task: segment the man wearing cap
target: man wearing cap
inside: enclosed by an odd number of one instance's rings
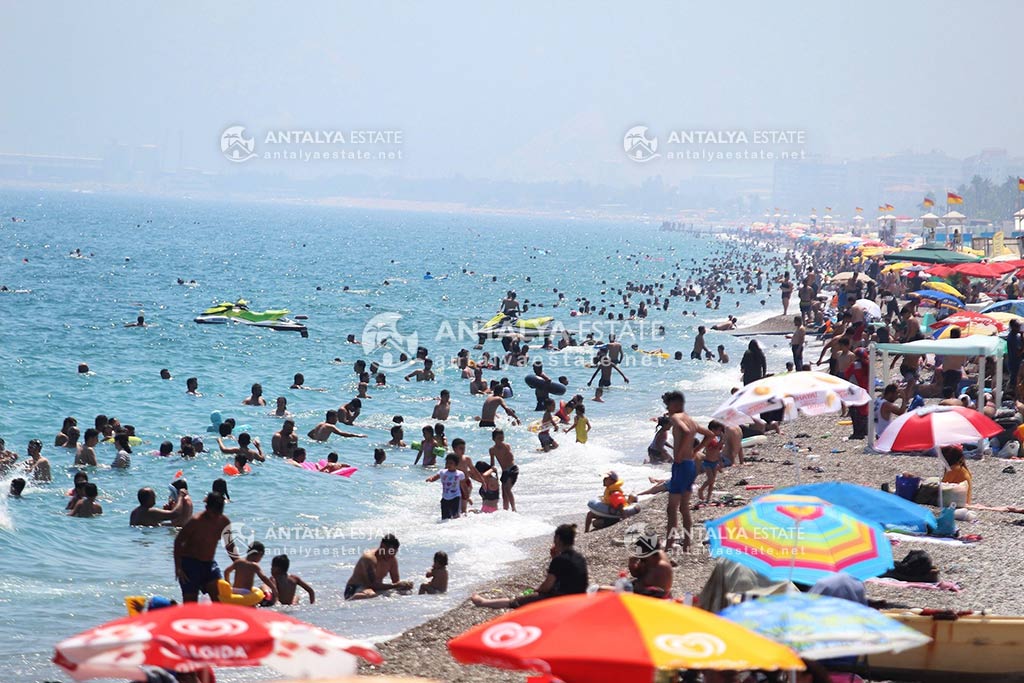
[[[637,594],[666,599],[671,598],[671,593],[673,582],[673,574],[672,567],[666,553],[662,550],[659,538],[655,534],[639,536],[633,545],[629,566],[629,572],[635,579],[633,583],[633,592]]]

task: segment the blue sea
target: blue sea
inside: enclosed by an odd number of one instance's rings
[[[392,636],[451,607],[523,558],[522,540],[549,534],[556,519],[576,514],[582,524],[586,501],[601,494],[601,473],[613,466],[635,491],[658,469],[642,464],[664,390],[685,389],[691,414],[709,415],[738,381],[738,360],[745,341],[712,332],[708,345],[724,344],[734,360],[731,366],[630,354],[629,386],[616,382],[603,403],[586,403],[593,428],[588,445],[576,445],[570,433],[557,436],[562,448],[543,455],[526,427],[507,430],[522,471],[516,490],[519,513],[480,514],[443,524],[439,519],[440,484],[428,484],[412,450],[389,450],[385,466],[373,467],[373,449],[387,440],[393,416],[404,415],[407,442],[418,438],[441,388],[451,389],[454,404],[446,435],[466,439],[470,456],[486,459],[491,433],[474,426],[481,402],[446,361],[476,339],[459,337],[460,324],[491,318],[507,289],[573,330],[605,321],[568,315],[578,295],[614,304],[627,281],[672,283],[672,265],[681,259],[701,259],[724,242],[658,231],[656,225],[593,220],[358,210],[282,203],[237,203],[76,193],[0,191],[0,284],[27,293],[0,293],[0,435],[23,459],[28,439],[40,438],[54,470],[53,485],[29,485],[23,500],[0,495],[0,649],[5,681],[68,680],[49,662],[56,642],[88,627],[123,616],[125,595],[178,595],[171,556],[174,530],[129,528],[128,517],[140,487],[152,486],[163,501],[169,481],[182,469],[198,502],[229,459],[214,451],[190,461],[152,456],[161,441],[206,432],[212,410],[235,418],[268,446],[281,421],[271,415],[275,397],[285,396],[312,461],[334,450],[360,470],[350,479],[300,470],[273,458],[230,482],[229,518],[268,546],[267,558],[286,551],[296,572],[316,588],[317,603],[289,609],[297,616],[352,638]],[[356,393],[355,360],[382,360],[381,353],[345,342],[380,315],[436,358],[436,383],[402,382],[406,369],[387,369],[388,387],[373,388],[354,429],[370,437],[309,443],[304,433]],[[143,438],[128,471],[112,471],[113,446],[98,447],[99,466],[88,474],[99,485],[103,516],[72,520],[63,513],[73,474],[73,454],[51,445],[65,415],[76,416],[83,431],[98,413],[116,417]],[[388,531],[399,536],[402,578],[421,579],[437,549],[449,553],[451,584],[448,596],[397,596],[346,605],[341,597],[354,560]],[[192,319],[213,303],[245,297],[253,309],[285,308],[308,317],[309,337],[243,326],[197,325]],[[669,312],[652,311],[646,325],[618,327],[625,344],[688,354],[698,320],[680,313],[698,307],[675,298]],[[532,352],[556,375],[568,375],[571,393],[594,394],[587,386],[589,349]],[[724,295],[722,311],[698,310],[699,321],[718,322],[731,312],[749,323],[779,312],[774,296],[765,308],[758,295]],[[529,421],[538,417],[521,368],[484,373],[487,379],[508,376],[517,394],[509,403]],[[263,383],[268,408],[242,406],[253,382]],[[327,392],[289,390],[294,372]],[[198,377],[202,398],[185,395],[185,378]],[[729,242],[729,257],[741,261],[750,248]],[[652,324],[666,326],[665,339],[649,339]],[[142,311],[150,327],[125,328]],[[238,672],[221,671],[221,680],[242,680]],[[93,374],[78,375],[79,362],[87,362]],[[168,367],[174,380],[160,380],[159,369]],[[783,359],[787,350],[776,346],[769,354]],[[559,308],[555,288],[567,296]]]

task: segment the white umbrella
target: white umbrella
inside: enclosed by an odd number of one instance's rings
[[[864,405],[870,401],[870,395],[861,387],[829,374],[815,371],[801,371],[770,376],[745,386],[734,394],[713,413],[714,418],[731,425],[739,425],[753,423],[760,413],[785,408],[784,419],[789,420],[795,419],[799,413],[812,416],[840,412],[843,405]]]
[[[881,309],[877,303],[868,299],[859,299],[854,303],[853,307],[859,308],[871,317],[875,319],[880,319],[882,315]]]

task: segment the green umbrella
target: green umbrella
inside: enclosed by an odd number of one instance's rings
[[[899,261],[912,261],[924,263],[949,264],[971,263],[980,261],[980,258],[966,253],[949,250],[942,243],[934,242],[928,242],[921,247],[914,249],[895,252],[886,255],[886,260],[894,262]]]

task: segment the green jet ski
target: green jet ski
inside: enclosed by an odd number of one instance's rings
[[[503,313],[499,313],[479,327],[479,334],[483,337],[489,337],[494,338],[515,335],[531,338],[547,336],[551,333],[554,321],[554,317],[548,316],[525,319],[515,319]]]
[[[290,311],[286,309],[274,309],[262,311],[253,311],[248,308],[248,302],[242,298],[233,303],[225,302],[214,305],[195,318],[194,322],[201,324],[226,324],[230,322],[234,322],[257,327],[262,327],[280,331],[297,331],[304,337],[308,336],[308,330],[304,324],[285,317]]]

